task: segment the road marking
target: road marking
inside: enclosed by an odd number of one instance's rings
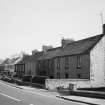
[[[20,100],[15,98],[5,94],[1,93],[0,94],[2,95],[9,98],[14,100],[17,101],[22,101]]]
[[[34,92],[27,90],[22,90],[23,91],[28,93],[35,94],[33,95],[37,94],[41,96],[49,97],[52,98],[56,98],[57,100],[57,97],[51,95],[39,93],[34,91]],[[7,84],[2,81],[0,81],[0,84],[2,84],[9,87],[14,88],[18,90],[20,90],[19,88],[14,87],[9,84]]]
[[[0,80],[0,84],[2,84],[12,88],[16,88],[15,85],[10,84]],[[17,89],[19,89],[18,87]]]

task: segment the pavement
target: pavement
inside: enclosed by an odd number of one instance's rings
[[[91,98],[78,96],[68,95],[62,95],[56,91],[51,91],[43,89],[31,88],[33,87],[27,86],[19,86],[15,84],[7,83],[7,84],[17,88],[19,88],[32,93],[38,92],[37,93],[39,92],[42,96],[43,94],[48,96],[49,97],[57,97],[61,99],[72,101],[76,102],[83,103],[91,105],[105,105],[105,100],[103,99]]]
[[[76,96],[56,96],[58,97],[66,100],[78,102],[85,103],[91,105],[105,105],[105,100],[103,99],[90,98],[86,97]]]

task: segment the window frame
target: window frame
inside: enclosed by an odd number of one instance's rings
[[[65,57],[65,70],[68,70],[69,68],[69,57]]]
[[[57,69],[60,70],[60,58],[57,58]]]
[[[65,73],[65,78],[68,79],[69,77],[69,73]]]
[[[57,72],[57,79],[60,79],[60,72]]]
[[[81,69],[81,62],[82,64],[81,59],[81,55],[77,55],[77,69]]]

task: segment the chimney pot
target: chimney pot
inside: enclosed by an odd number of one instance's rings
[[[103,24],[103,34],[105,34],[105,24]]]

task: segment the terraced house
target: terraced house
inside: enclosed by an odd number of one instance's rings
[[[46,87],[48,88],[52,88],[52,89],[60,86],[63,87],[68,87],[71,85],[69,84],[74,85],[74,88],[94,87],[100,87],[105,86],[105,25],[103,25],[103,34],[98,35],[84,39],[77,41],[71,42],[73,43],[68,43],[64,46],[62,45],[61,47],[49,50],[47,52],[44,56],[42,62],[45,63],[44,59],[45,60],[52,60],[53,64],[53,71],[52,76],[53,74],[53,79],[50,79],[46,80]],[[51,70],[49,69],[44,69],[48,71],[47,72],[51,72]],[[43,64],[42,65],[42,66],[43,71],[45,66],[43,67],[44,64]],[[47,73],[48,77],[50,75]],[[48,65],[50,64],[45,64],[46,65],[50,66]],[[41,67],[41,64],[40,65]]]
[[[15,63],[15,70],[17,77],[22,78],[24,76],[33,76],[37,75],[37,60],[40,55],[41,57],[42,52],[35,52],[31,55],[26,55],[28,54],[23,55],[23,57],[20,62],[19,61],[16,65]]]
[[[59,46],[58,48],[54,48],[50,49],[45,52],[43,52],[43,54],[40,58],[39,56],[38,63],[38,75],[44,76],[48,76],[48,77],[53,79],[55,77],[54,72],[55,67],[54,69],[55,65],[54,58],[55,57],[61,48]]]
[[[45,46],[47,47],[43,49],[43,52],[42,57],[41,55],[38,59],[38,75],[47,76],[52,79],[55,78],[55,73],[54,75],[55,71],[55,63],[57,62],[54,61],[57,54],[58,55],[61,51],[62,47],[58,47],[54,48],[53,47]],[[71,42],[71,40],[67,40],[69,39],[65,40],[63,38],[62,43],[62,45],[63,47],[67,45],[67,44]]]

